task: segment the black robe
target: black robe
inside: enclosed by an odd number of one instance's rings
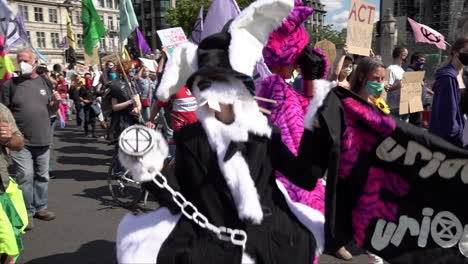
[[[176,141],[177,146],[175,175],[169,179],[169,183],[174,189],[178,190],[204,214],[213,225],[245,230],[249,234],[245,252],[255,259],[257,264],[286,263],[309,264],[313,262],[316,248],[316,240],[309,230],[303,225],[299,221],[289,208],[283,195],[276,185],[275,170],[279,170],[295,184],[305,189],[313,189],[316,181],[312,176],[314,173],[307,169],[307,163],[295,158],[282,142],[279,129],[274,128],[270,139],[250,134],[242,153],[249,167],[251,176],[257,189],[264,215],[261,225],[254,225],[248,221],[239,219],[233,198],[219,167],[216,154],[210,147],[207,136],[201,124],[197,123],[192,125],[185,126],[180,132]],[[242,253],[242,247],[235,246],[229,242],[221,241],[211,232],[201,228],[187,218],[182,216],[172,232],[162,245],[156,263],[241,263]],[[168,207],[175,213],[180,211],[166,191],[162,191],[155,184],[149,184],[148,188],[157,196],[162,206]]]

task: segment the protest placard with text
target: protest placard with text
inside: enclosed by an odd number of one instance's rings
[[[365,56],[369,56],[371,48],[373,33],[373,28],[374,20],[376,12],[376,5],[366,2],[358,0],[351,0],[351,5],[348,20],[347,33],[347,37],[346,41],[348,48],[349,53],[354,54]]]
[[[172,53],[173,49],[181,44],[186,42],[188,41],[184,32],[182,28],[180,27],[174,27],[176,28],[171,28],[157,31],[157,33],[161,41],[163,47],[167,47],[168,49],[168,55]]]
[[[400,96],[400,104],[399,113],[400,115],[418,112],[420,112],[424,110],[422,103],[422,83],[424,79],[425,73],[424,71],[419,71],[415,72],[405,72],[402,82],[402,86]]]

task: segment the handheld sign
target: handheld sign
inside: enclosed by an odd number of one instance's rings
[[[179,45],[188,41],[184,32],[182,28],[181,27],[177,27],[175,28],[171,28],[157,31],[157,33],[161,41],[163,47],[167,47],[168,49],[168,55],[171,54],[175,47],[179,46]]]
[[[346,42],[348,46],[349,53],[354,54],[365,56],[369,56],[371,48],[373,32],[373,25],[376,12],[376,6],[377,5],[358,0],[351,0],[351,6],[348,19],[347,33],[347,37]]]
[[[85,61],[85,65],[91,66],[94,65],[99,65],[99,57],[98,50],[97,48],[93,48],[93,56],[89,56],[86,52],[84,53]]]
[[[424,110],[423,108],[421,95],[422,93],[422,83],[424,78],[425,72],[423,71],[416,72],[405,72],[402,82],[402,86],[400,96],[400,103],[399,114],[401,115],[411,113],[420,112]]]
[[[328,61],[332,64],[335,60],[337,56],[336,48],[335,44],[328,40],[323,40],[319,42],[318,41],[315,45],[315,48],[317,48],[321,50],[327,55]]]
[[[389,82],[390,75],[391,71],[388,69],[386,69],[385,74],[384,80],[384,84],[387,85]],[[380,97],[381,98],[385,101],[387,101],[388,94],[385,89],[384,89],[381,94]]]
[[[155,60],[154,60],[143,58],[140,57],[139,59],[142,63],[144,66],[148,68],[150,72],[157,72],[158,64]]]
[[[116,65],[119,61],[118,56],[114,53],[112,54],[101,58],[101,60],[104,64],[110,61],[111,62],[115,63]]]

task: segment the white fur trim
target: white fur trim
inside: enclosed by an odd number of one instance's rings
[[[241,263],[244,264],[254,264],[256,263],[254,259],[252,259],[244,250],[242,257]]]
[[[285,198],[288,205],[290,209],[302,224],[314,235],[316,242],[317,246],[315,254],[318,256],[323,252],[325,240],[324,235],[324,228],[325,218],[323,214],[319,211],[303,204],[294,202],[291,200],[286,189],[282,183],[278,180],[276,180],[278,187],[282,193]]]
[[[270,33],[277,29],[282,24],[283,19],[287,17],[294,7],[294,0],[258,0],[246,8],[242,12],[232,23],[229,30],[232,37],[229,49],[229,57],[232,68],[237,71],[245,74],[251,76],[253,75],[254,68],[257,62],[261,57],[264,46],[268,40]]]
[[[271,137],[271,130],[267,119],[260,111],[254,99],[245,88],[244,84],[239,80],[235,78],[229,78],[227,82],[213,81],[212,86],[204,91],[199,90],[197,84],[198,78],[194,81],[193,90],[195,96],[199,102],[210,101],[225,104],[232,104],[235,118],[234,122],[228,125],[221,122],[216,118],[214,113],[208,109],[207,104],[199,108],[196,113],[207,135],[210,146],[217,154],[218,162],[219,166],[233,197],[238,213],[239,219],[249,219],[256,224],[260,224],[263,218],[263,214],[258,193],[255,184],[250,175],[250,171],[247,163],[241,154],[237,153],[227,162],[223,161],[228,147],[231,142],[247,142],[249,137],[249,132],[261,136]]]
[[[173,230],[180,218],[182,214],[172,215],[171,213],[167,208],[163,207],[155,211],[143,215],[137,216],[126,214],[118,226],[116,244],[118,263],[123,264],[135,263],[148,264],[154,264],[156,263],[161,246]]]
[[[180,46],[175,49],[168,60],[165,69],[162,79],[157,91],[157,95],[158,99],[164,102],[168,101],[170,97],[186,84],[187,79],[189,78],[192,73],[196,71],[198,67],[197,64],[198,63],[197,52],[198,46],[190,42],[187,42]]]
[[[124,168],[128,169],[130,174],[135,181],[142,182],[151,181],[156,174],[156,172],[161,170],[163,166],[165,158],[168,156],[168,146],[165,140],[160,132],[152,129],[150,131],[152,137],[155,142],[153,148],[147,153],[141,157],[136,157],[130,156],[119,150],[118,156],[121,163]]]
[[[304,127],[309,130],[313,132],[313,126],[318,110],[322,105],[324,100],[333,87],[336,87],[336,82],[330,82],[326,80],[314,80],[315,88],[315,92],[314,96],[310,102],[307,113],[304,118]]]

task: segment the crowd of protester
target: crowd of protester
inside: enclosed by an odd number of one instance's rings
[[[151,128],[160,124],[171,147],[170,154],[175,155],[173,133],[179,131],[182,126],[198,121],[195,112],[198,103],[187,87],[183,87],[167,102],[157,102],[156,91],[163,73],[167,58],[164,51],[161,57],[157,59],[158,67],[152,70],[138,61],[107,61],[101,72],[99,66],[84,67],[53,65],[51,72],[46,65],[40,64],[34,52],[30,49],[22,49],[17,55],[19,70],[16,77],[4,83],[1,89],[1,99],[0,142],[2,146],[0,161],[0,169],[4,171],[8,168],[7,158],[11,157],[15,173],[14,180],[4,176],[8,173],[2,173],[2,188],[4,192],[8,182],[17,183],[23,194],[28,220],[25,230],[34,229],[34,218],[49,221],[55,219],[55,213],[48,208],[48,184],[52,170],[50,154],[52,150],[53,136],[56,127],[73,127],[81,131],[84,137],[103,138],[114,143],[125,128],[135,124],[141,124]],[[454,43],[449,54],[449,59],[436,69],[425,68],[426,58],[424,53],[397,46],[393,51],[393,60],[391,65],[385,66],[378,57],[371,52],[372,59],[366,59],[369,69],[356,69],[356,65],[363,57],[349,55],[347,45],[343,46],[342,53],[329,75],[329,81],[335,81],[337,85],[359,94],[364,85],[368,95],[382,86],[387,94],[386,99],[391,115],[420,127],[424,126],[424,121],[429,124],[429,131],[460,147],[464,147],[463,134],[465,123],[464,114],[468,114],[468,98],[460,88],[465,86],[460,80],[467,80],[464,68],[468,63],[468,38],[462,38]],[[436,80],[431,86],[426,80],[421,83],[422,90],[421,98],[425,111],[431,106],[431,120],[424,120],[423,112],[400,115],[400,97],[405,72],[435,71]],[[338,245],[334,254],[341,259],[350,260],[352,256],[343,245]],[[381,263],[377,256],[370,255],[374,263]],[[389,69],[389,78],[385,81],[384,74],[385,69]],[[117,173],[122,172],[123,168],[118,164]],[[96,129],[96,122],[101,126],[102,130]],[[371,74],[378,70],[377,76]]]

